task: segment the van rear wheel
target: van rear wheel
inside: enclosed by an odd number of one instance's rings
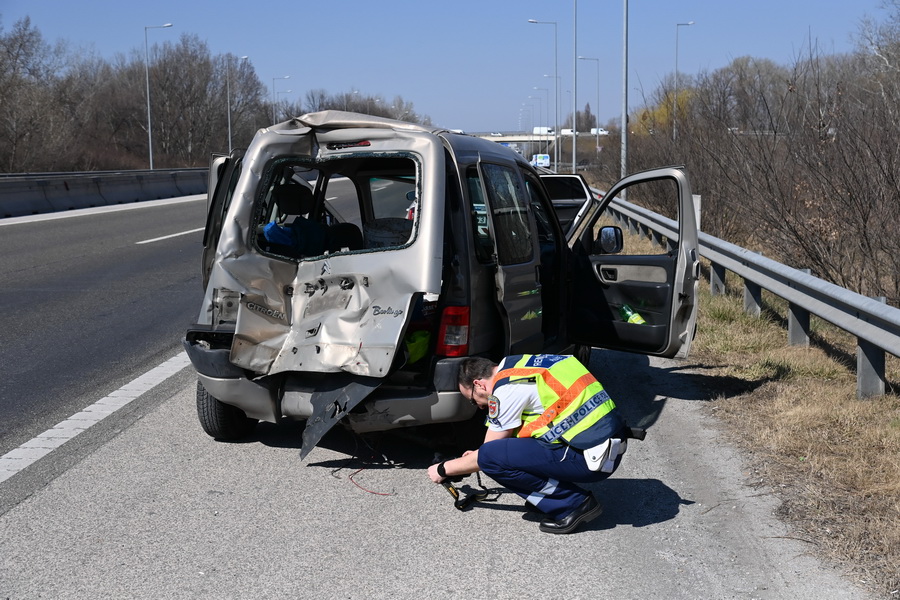
[[[213,438],[223,441],[235,441],[247,437],[256,427],[258,420],[247,417],[243,411],[236,407],[223,403],[209,393],[198,380],[196,398],[198,418],[204,431]]]

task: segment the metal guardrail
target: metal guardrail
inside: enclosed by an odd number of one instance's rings
[[[900,309],[886,305],[883,299],[872,299],[813,276],[807,272],[789,267],[748,250],[701,232],[699,236],[701,255],[711,261],[710,284],[712,294],[724,293],[726,269],[741,277],[744,283],[744,308],[749,313],[759,315],[762,307],[761,290],[766,290],[788,301],[788,344],[793,345],[808,345],[810,313],[857,337],[857,396],[861,398],[885,395],[885,352],[900,357]],[[663,244],[663,237],[674,240],[678,238],[677,222],[617,198],[611,201],[608,209],[614,218],[634,231],[653,237],[657,243]],[[600,190],[592,189],[595,193],[602,194]]]

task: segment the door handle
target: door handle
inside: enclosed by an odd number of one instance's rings
[[[600,271],[601,279],[608,281],[617,281],[617,269],[613,268],[601,268]]]

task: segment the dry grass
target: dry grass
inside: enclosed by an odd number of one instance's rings
[[[779,515],[824,558],[840,564],[879,592],[896,594],[900,586],[900,474],[900,397],[893,395],[867,400],[856,399],[855,339],[820,321],[813,328],[814,343],[810,348],[789,347],[783,322],[784,306],[778,299],[763,297],[767,308],[759,319],[743,314],[741,297],[734,295],[710,297],[707,286],[701,286],[700,310],[692,357],[707,365],[717,365],[719,374],[745,381],[750,392],[724,393],[710,403],[710,410],[723,421],[747,452],[758,484],[771,487],[782,501]],[[897,360],[889,356],[888,381],[898,382],[900,371]],[[739,280],[728,281],[729,289],[741,289]]]

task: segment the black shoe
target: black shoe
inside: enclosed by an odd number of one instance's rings
[[[547,514],[533,504],[526,502],[524,506],[524,512],[522,516],[523,519],[528,521],[537,522],[550,518]]]
[[[547,516],[546,513],[536,506],[526,501],[524,504],[525,511],[529,513],[540,514],[538,515]]]
[[[583,522],[587,522],[599,516],[602,512],[602,507],[596,499],[592,495],[588,495],[581,505],[568,515],[561,519],[556,521],[548,519],[540,522],[539,529],[543,532],[557,534],[567,534],[573,531]]]

